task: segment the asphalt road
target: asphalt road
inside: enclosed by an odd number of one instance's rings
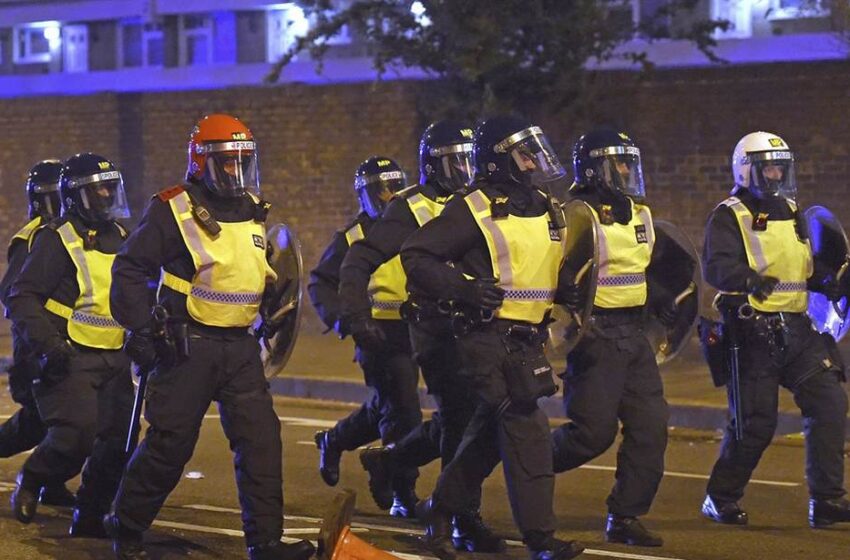
[[[804,559],[847,560],[850,556],[850,524],[837,529],[813,531],[806,524],[807,493],[803,478],[804,450],[800,441],[789,438],[778,439],[765,455],[742,505],[750,512],[751,525],[745,528],[720,526],[703,519],[698,511],[705,487],[705,478],[717,452],[716,434],[673,431],[667,455],[667,475],[646,524],[665,538],[665,547],[653,549],[608,545],[603,538],[605,498],[611,485],[615,455],[610,451],[587,467],[558,476],[556,492],[559,537],[579,539],[589,548],[582,558],[616,558],[638,560]],[[199,444],[182,480],[146,537],[153,560],[245,558],[230,452],[213,407],[204,425]],[[321,515],[336,491],[324,485],[317,472],[317,455],[311,435],[351,409],[319,402],[276,399],[277,410],[284,427],[285,457],[286,536],[316,540]],[[24,527],[12,518],[7,500],[23,456],[0,461],[0,559],[44,559],[83,560],[112,558],[108,542],[67,537],[70,512],[42,506],[35,522]],[[407,555],[428,556],[415,537],[421,530],[415,523],[391,519],[375,507],[368,494],[366,479],[354,452],[344,455],[341,487],[354,488],[359,495],[354,527],[360,537],[384,549]],[[484,517],[507,539],[519,539],[510,515],[501,471],[497,470],[485,485]],[[436,464],[424,469],[417,489],[425,495],[437,476]],[[526,558],[524,549],[515,542],[505,557]],[[7,397],[0,401],[0,414],[8,415],[13,408]],[[465,555],[472,560],[485,560],[493,555]]]

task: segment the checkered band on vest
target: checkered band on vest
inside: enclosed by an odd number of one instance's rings
[[[191,294],[197,298],[212,302],[218,303],[238,305],[257,304],[261,302],[262,298],[262,293],[238,293],[218,292],[196,287],[192,287]]]
[[[604,286],[608,287],[613,286],[627,286],[643,284],[646,280],[645,274],[640,273],[638,274],[630,274],[610,276],[602,276],[598,278],[598,286]]]
[[[394,301],[379,301],[373,299],[371,302],[372,307],[379,310],[398,310],[404,302],[396,300]]]
[[[549,301],[554,300],[555,290],[541,289],[536,289],[514,290],[506,290],[504,298],[507,300],[544,301]]]
[[[112,318],[89,314],[77,311],[74,311],[71,316],[72,321],[105,328],[123,328],[120,324]]]
[[[775,286],[774,292],[802,292],[807,291],[807,286],[805,282],[780,282]]]

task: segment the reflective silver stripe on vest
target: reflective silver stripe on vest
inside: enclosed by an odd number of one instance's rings
[[[477,213],[487,212],[488,215],[480,218],[482,225],[488,230],[497,250],[496,261],[499,270],[493,272],[497,272],[500,285],[505,286],[513,283],[510,255],[507,242],[502,231],[495,224],[489,212],[489,201],[481,191],[475,191],[466,196],[472,206],[473,210]]]
[[[643,284],[646,280],[645,274],[641,273],[636,273],[634,274],[615,275],[605,276],[600,276],[597,281],[598,286],[612,287],[613,286],[630,286]]]
[[[756,271],[760,274],[764,272],[768,266],[759,237],[753,232],[752,225],[754,218],[744,204],[736,197],[731,197],[722,203],[726,205],[736,214],[736,222],[739,211],[743,211],[744,225],[746,225],[746,219],[749,219],[749,227],[741,228],[748,241],[749,248],[756,266]]]
[[[807,284],[804,282],[779,282],[774,289],[774,292],[803,292],[807,291]]]
[[[371,307],[380,310],[399,310],[401,306],[404,302],[399,300],[391,300],[387,301],[371,299]]]
[[[553,289],[523,289],[519,290],[513,289],[506,289],[504,298],[507,300],[540,301],[552,302],[557,291]]]
[[[87,313],[79,311],[73,311],[70,319],[75,322],[106,328],[123,328],[118,322],[111,318]]]
[[[191,288],[191,295],[197,298],[216,303],[239,305],[256,304],[261,302],[263,293],[243,293],[221,292],[195,286]]]
[[[72,253],[71,257],[75,265],[79,267],[83,280],[84,285],[80,287],[82,299],[79,306],[84,309],[94,307],[94,302],[93,283],[84,252],[82,240],[77,234],[70,222],[67,222],[61,226],[57,230],[64,241],[67,249]],[[71,246],[76,243],[76,246]]]
[[[188,219],[177,217],[183,225],[183,230],[190,250],[200,256],[202,262],[211,263],[212,259],[206,250],[201,237],[201,230],[191,213],[188,195],[182,193],[172,200],[179,214],[181,215],[190,214]],[[208,286],[212,284],[212,266],[200,267],[197,273],[203,284]]]
[[[420,227],[424,225],[435,217],[431,215],[424,196],[418,193],[406,199],[411,210],[414,214]],[[416,205],[421,203],[424,205],[413,208]]]

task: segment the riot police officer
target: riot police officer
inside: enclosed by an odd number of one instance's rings
[[[406,299],[405,279],[400,259],[396,257],[381,265],[372,276],[369,286],[374,333],[372,338],[360,335],[356,349],[356,358],[363,371],[366,384],[373,392],[369,399],[357,410],[338,422],[332,429],[316,433],[317,445],[321,451],[320,475],[328,485],[335,486],[339,479],[340,450],[353,450],[378,438],[386,445],[397,441],[421,422],[421,412],[418,397],[418,368],[413,360],[408,329],[399,314],[399,308]],[[387,157],[371,157],[359,165],[356,171],[354,184],[360,204],[360,212],[353,221],[335,234],[316,268],[311,271],[308,289],[312,303],[329,329],[336,329],[341,337],[348,334],[342,325],[338,291],[340,266],[351,245],[365,237],[393,194],[405,187],[405,177],[400,165]],[[414,487],[418,471],[414,468],[397,474],[395,502],[407,505],[412,512],[416,500]]]
[[[608,510],[606,537],[607,541],[642,546],[662,546],[662,539],[644,528],[638,517],[648,512],[663,475],[669,413],[654,352],[643,333],[644,306],[648,305],[646,271],[650,264],[655,236],[650,208],[645,203],[640,151],[628,135],[611,127],[600,127],[582,136],[573,147],[574,183],[570,190],[573,196],[589,205],[599,233],[598,243],[600,258],[590,331],[568,355],[563,397],[566,414],[571,421],[553,431],[554,470],[558,473],[577,468],[606,451],[614,442],[621,421],[623,428],[623,440],[619,448],[616,482],[607,500]],[[671,323],[676,313],[668,304],[659,315]],[[576,286],[566,283],[564,288],[568,294]]]
[[[46,428],[40,417],[32,391],[32,381],[38,376],[39,370],[38,360],[18,332],[12,329],[13,363],[9,369],[9,388],[13,400],[22,406],[0,428],[0,457],[10,457],[34,447],[46,436]],[[0,300],[7,306],[9,291],[29,252],[29,248],[36,231],[59,214],[61,210],[61,202],[59,194],[59,181],[62,164],[60,160],[50,159],[41,161],[34,165],[29,172],[26,185],[30,221],[17,232],[9,243],[7,255],[7,268],[0,285]],[[74,495],[61,483],[41,489],[39,501],[47,505],[70,507],[74,505]]]
[[[117,558],[145,558],[141,534],[150,526],[169,493],[175,488],[196,444],[203,418],[212,400],[218,402],[222,425],[233,452],[246,543],[252,560],[304,560],[313,554],[313,546],[304,540],[293,544],[281,544],[283,510],[280,426],[264,376],[258,343],[247,329],[257,318],[266,284],[276,276],[266,259],[265,219],[269,205],[260,200],[257,149],[252,133],[241,121],[229,115],[214,114],[201,119],[190,135],[188,167],[185,184],[160,191],[148,205],[139,227],[119,253],[112,270],[115,279],[110,300],[116,319],[129,331],[125,351],[143,370],[154,370],[148,383],[145,416],[151,427],[129,461],[117,493],[111,514],[106,520]],[[169,329],[180,351],[176,352],[155,338],[147,283],[161,279],[159,302],[169,313]]]
[[[732,195],[715,208],[708,220],[703,256],[705,279],[721,292],[717,307],[723,312],[726,333],[738,335],[739,369],[741,440],[736,439],[734,418],[727,427],[718,458],[711,473],[702,510],[705,516],[720,523],[745,525],[749,518],[738,502],[762,454],[771,441],[776,427],[779,385],[789,389],[802,413],[806,445],[806,475],[810,493],[809,522],[813,528],[850,520],[850,503],[844,497],[844,452],[847,397],[840,383],[844,377],[843,366],[830,353],[823,336],[814,331],[806,314],[808,302],[807,289],[824,292],[835,300],[843,294],[836,287],[834,272],[825,271],[813,258],[805,227],[795,201],[794,153],[780,136],[765,132],[753,132],[740,139],[732,154],[732,170],[735,183]],[[732,408],[732,384],[727,385]]]
[[[9,309],[14,328],[39,357],[40,371],[33,383],[33,393],[48,433],[22,467],[11,500],[16,519],[28,524],[35,515],[39,488],[52,484],[61,484],[78,473],[85,462],[70,531],[72,536],[105,537],[101,519],[108,510],[124,466],[123,446],[133,400],[129,361],[121,350],[125,331],[112,317],[109,302],[112,262],[127,233],[115,219],[129,217],[121,174],[111,161],[99,155],[84,153],[69,158],[62,167],[60,185],[64,215],[38,230],[29,253],[8,297]]]
[[[565,224],[559,203],[538,189],[544,183],[563,175],[564,171],[541,129],[518,116],[491,117],[476,129],[473,142],[476,189],[452,201],[440,216],[409,237],[402,250],[402,261],[409,280],[411,299],[422,294],[453,309],[454,330],[461,359],[468,369],[460,371],[473,385],[476,409],[454,457],[443,470],[423,515],[427,523],[426,541],[431,551],[444,560],[453,558],[450,517],[475,505],[477,489],[499,461],[503,462],[508,494],[516,522],[533,560],[574,558],[584,549],[574,542],[554,539],[552,450],[547,418],[537,405],[537,398],[556,390],[541,347],[547,333],[543,325],[554,301],[559,271],[564,256]]]

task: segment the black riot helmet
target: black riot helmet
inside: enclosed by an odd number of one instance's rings
[[[475,179],[484,178],[493,182],[531,187],[562,177],[566,173],[541,128],[518,116],[497,116],[484,121],[475,131],[473,141]]]
[[[121,174],[111,161],[101,156],[90,153],[80,153],[68,159],[64,163],[60,179],[60,191],[64,212],[74,213],[90,224],[109,221],[113,219],[130,217]]]
[[[605,126],[593,130],[580,137],[573,149],[573,163],[576,189],[594,189],[641,199],[645,194],[640,155],[640,151],[630,137],[625,133],[611,127]]]
[[[429,183],[437,187],[447,194],[451,194],[470,185],[473,173],[472,168],[472,140],[473,132],[471,128],[459,122],[450,120],[441,120],[428,126],[421,137],[419,151],[420,183],[424,184]]]
[[[406,180],[403,170],[396,162],[389,158],[377,156],[373,156],[359,165],[355,173],[354,188],[357,193],[362,211],[366,213],[373,219],[378,219],[393,194],[404,188]]]
[[[38,216],[47,221],[59,215],[61,210],[61,201],[59,193],[59,185],[60,175],[63,165],[61,161],[54,159],[47,159],[39,162],[33,166],[29,172],[26,185],[26,190],[28,198],[29,218],[33,219]]]

